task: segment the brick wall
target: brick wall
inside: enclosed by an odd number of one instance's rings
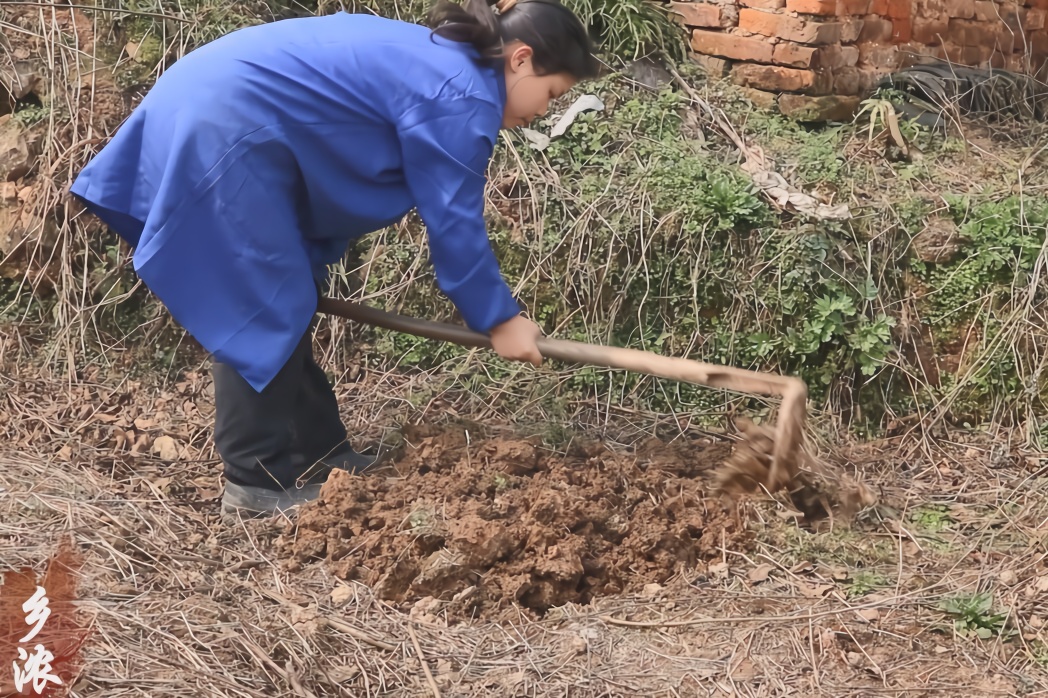
[[[1018,0],[1021,4],[991,0],[706,0],[671,2],[671,7],[691,32],[691,45],[700,61],[714,74],[727,77],[742,87],[757,104],[777,107],[784,113],[801,119],[847,119],[862,98],[881,77],[895,70],[920,61],[922,56],[932,56],[971,66],[990,66],[1022,72],[1042,72],[1048,59],[1047,0]]]

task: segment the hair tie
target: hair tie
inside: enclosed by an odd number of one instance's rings
[[[516,5],[518,0],[499,0],[496,4],[496,9],[500,15],[503,15],[510,11]]]

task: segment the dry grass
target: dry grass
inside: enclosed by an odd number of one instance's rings
[[[0,472],[0,558],[5,566],[42,565],[60,535],[70,531],[86,557],[82,598],[96,630],[86,649],[88,664],[76,695],[347,696],[395,695],[750,696],[815,695],[1032,695],[1048,690],[1046,619],[1048,491],[1044,456],[1003,453],[988,443],[942,444],[936,453],[908,455],[898,442],[841,448],[834,456],[859,468],[880,491],[885,507],[864,513],[855,526],[803,530],[785,509],[768,503],[746,506],[745,515],[759,533],[756,548],[723,551],[722,562],[703,567],[637,597],[603,598],[591,607],[567,606],[538,619],[516,610],[497,620],[447,624],[436,600],[398,609],[376,598],[368,587],[337,581],[319,563],[295,572],[273,553],[276,538],[287,531],[284,522],[223,521],[218,513],[219,476],[206,435],[208,380],[191,376],[174,387],[183,404],[140,431],[148,437],[116,440],[125,416],[108,422],[106,401],[90,402],[61,385],[23,375],[18,383],[4,381],[5,443]],[[988,640],[957,635],[942,602],[986,590],[1009,620]],[[159,434],[186,434],[180,463],[168,464],[129,449]],[[138,404],[164,391],[100,374],[95,384],[121,402],[134,395]],[[62,416],[86,404],[100,407],[75,433]]]

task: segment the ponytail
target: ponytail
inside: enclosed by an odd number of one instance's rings
[[[492,8],[486,0],[468,0],[462,5],[446,0],[439,0],[430,12],[428,19],[429,25],[438,36],[457,42],[471,44],[485,58],[496,58],[501,55],[502,41],[498,20]]]
[[[434,34],[455,42],[471,44],[484,59],[493,60],[502,58],[505,45],[514,41],[521,41],[533,50],[532,64],[538,74],[567,73],[579,81],[597,76],[599,71],[591,40],[584,26],[575,14],[557,0],[500,0],[496,3],[485,0],[466,0],[462,5],[446,0],[439,0],[429,14],[428,23]],[[498,15],[491,5],[497,5]]]

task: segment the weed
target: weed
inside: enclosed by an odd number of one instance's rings
[[[982,639],[988,639],[995,636],[1007,634],[1005,627],[1008,614],[994,611],[994,599],[991,591],[967,596],[959,596],[942,601],[938,609],[953,618],[955,630],[963,637],[974,635]]]
[[[911,521],[922,530],[929,533],[937,533],[948,529],[953,524],[953,520],[949,514],[949,509],[944,505],[927,505],[918,508],[911,512],[910,517]]]
[[[510,476],[503,473],[495,473],[493,477],[493,482],[496,493],[501,493],[514,488],[517,486],[516,480]]]
[[[850,598],[859,597],[884,588],[889,585],[888,579],[884,576],[874,571],[868,570],[861,570],[853,574],[846,586],[847,593]]]

